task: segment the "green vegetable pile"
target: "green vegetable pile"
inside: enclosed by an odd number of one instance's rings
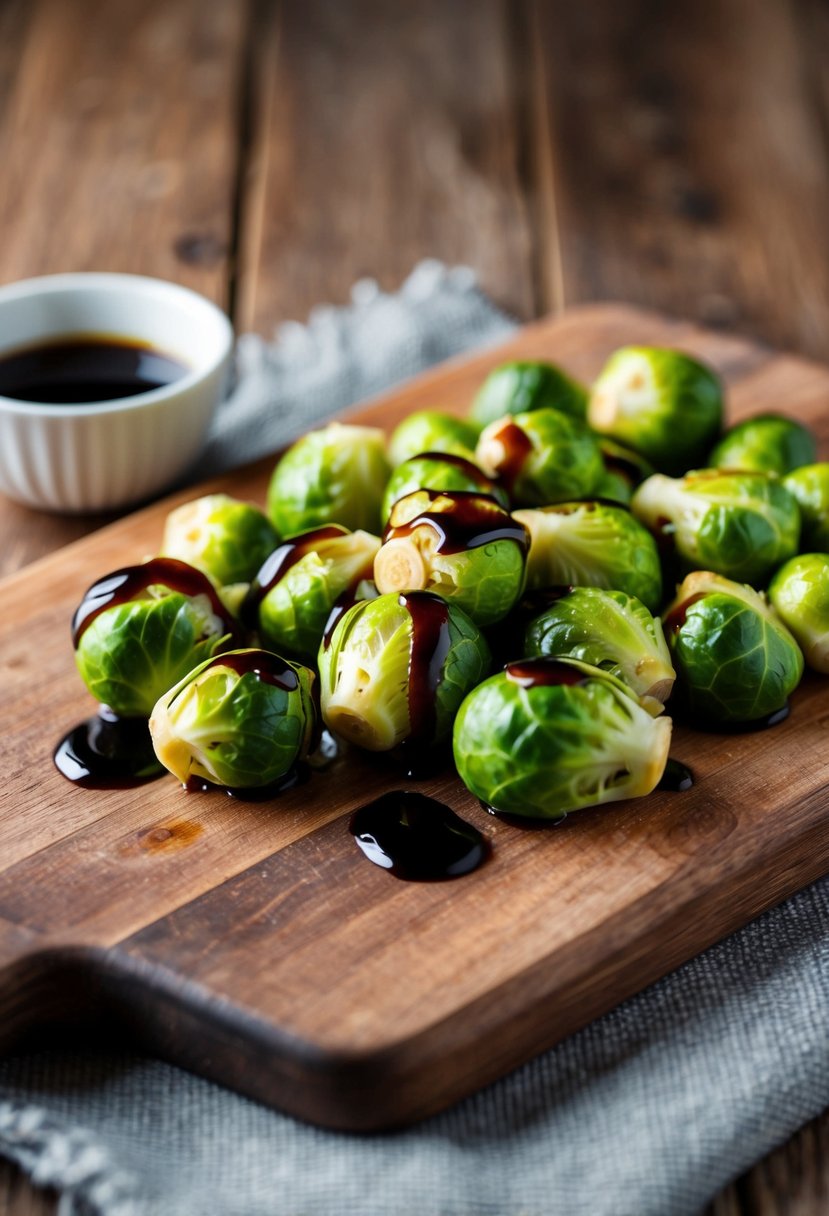
[[[807,665],[829,674],[829,464],[817,462],[815,438],[803,424],[779,414],[760,415],[724,430],[723,389],[715,373],[684,353],[630,346],[614,352],[591,389],[549,363],[522,361],[499,366],[483,383],[465,419],[433,409],[406,417],[388,440],[380,429],[332,423],[299,439],[278,461],[270,481],[266,511],[220,494],[202,498],[170,513],[161,546],[158,582],[117,571],[91,589],[99,596],[131,579],[139,590],[94,612],[76,635],[77,666],[90,692],[121,716],[148,715],[157,758],[184,783],[195,777],[238,789],[267,787],[313,753],[322,726],[357,748],[424,755],[451,746],[458,774],[473,794],[497,812],[553,820],[579,808],[650,793],[663,776],[672,736],[666,702],[709,729],[749,726],[782,711]]]

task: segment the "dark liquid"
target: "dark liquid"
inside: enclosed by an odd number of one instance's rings
[[[199,793],[218,791],[239,801],[258,802],[271,800],[303,783],[310,778],[310,770],[306,764],[296,764],[282,777],[266,785],[246,787],[228,786],[221,785],[200,777],[190,777],[184,786],[188,793]]]
[[[541,657],[508,663],[504,669],[506,678],[524,688],[531,688],[541,686],[576,685],[585,683],[589,677],[579,669],[553,658]]]
[[[60,773],[71,782],[84,788],[101,789],[126,788],[157,779],[166,771],[155,757],[147,721],[142,718],[119,718],[106,707],[101,707],[99,714],[75,726],[60,742],[54,752],[54,762]]]
[[[502,811],[480,799],[480,806],[488,813],[498,818],[501,822],[527,830],[543,830],[553,828],[564,823],[567,818],[567,814],[563,813],[556,816],[538,817],[520,815]]]
[[[351,817],[349,829],[368,858],[397,877],[411,881],[435,881],[462,876],[479,867],[489,855],[490,847],[487,840],[478,830],[458,816],[445,804],[421,794],[404,791],[392,791],[357,810]]]
[[[76,649],[85,630],[100,613],[107,609],[130,601],[154,585],[162,585],[173,591],[192,597],[203,595],[210,601],[212,612],[223,622],[223,629],[235,643],[239,641],[238,627],[222,604],[212,584],[203,573],[184,562],[171,558],[155,558],[145,563],[117,570],[99,580],[88,589],[74,615],[72,623],[73,643]]]
[[[526,553],[529,549],[529,534],[527,529],[489,496],[465,491],[424,492],[432,502],[437,499],[450,500],[452,506],[447,510],[425,510],[406,523],[398,526],[386,526],[383,540],[409,537],[419,526],[428,525],[437,535],[436,551],[445,554],[460,553],[504,539],[512,540]]]
[[[522,428],[512,421],[505,421],[494,436],[503,446],[503,452],[496,470],[497,474],[510,492],[521,473],[528,456],[533,452],[533,444]]]
[[[476,465],[470,461],[456,454],[427,451],[417,455],[414,459],[431,460],[454,466],[479,487],[482,494],[491,496],[496,487],[490,478]]]
[[[93,403],[128,397],[167,386],[187,374],[187,366],[141,342],[122,338],[91,335],[66,338],[10,353],[0,359],[0,395],[22,401],[55,404]]]
[[[657,789],[674,792],[684,792],[693,787],[694,781],[693,774],[690,769],[679,761],[668,759],[662,778],[657,785]]]

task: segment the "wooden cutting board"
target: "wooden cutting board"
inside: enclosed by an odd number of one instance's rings
[[[96,792],[73,788],[52,767],[51,750],[62,733],[94,708],[74,669],[69,618],[86,585],[107,571],[154,553],[169,506],[195,495],[193,489],[137,513],[25,569],[2,584],[3,766],[0,796],[0,1043],[7,1050],[28,1031],[62,1022],[100,1020],[174,1062],[315,1123],[343,1129],[377,1129],[416,1120],[475,1090],[552,1044],[829,869],[828,683],[809,675],[797,692],[789,720],[771,731],[729,737],[676,730],[671,754],[694,768],[694,788],[576,814],[559,827],[533,831],[488,816],[451,774],[418,784],[478,826],[492,840],[493,856],[480,870],[460,880],[434,884],[405,883],[366,861],[346,828],[352,810],[400,782],[385,759],[350,755],[272,803],[242,803],[218,794],[186,794],[171,778],[131,790]],[[547,357],[588,380],[616,346],[630,342],[675,346],[700,355],[725,374],[732,420],[766,408],[788,412],[816,428],[829,455],[829,370],[735,339],[618,305],[589,307],[528,327],[499,349],[446,365],[351,413],[354,419],[390,427],[414,408],[464,409],[487,371],[506,357]],[[262,503],[272,458],[210,484]]]

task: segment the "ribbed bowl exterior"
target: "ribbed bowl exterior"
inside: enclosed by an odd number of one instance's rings
[[[126,336],[170,355],[187,369],[179,380],[136,396],[105,402],[62,405],[31,403],[0,396],[0,491],[23,504],[49,510],[79,513],[126,506],[160,493],[190,468],[204,446],[211,421],[226,386],[234,335],[228,318],[215,304],[181,286],[139,276],[92,272],[42,277],[0,287],[0,353],[83,334]]]
[[[152,496],[168,486],[194,463],[205,444],[208,429],[222,391],[224,369],[174,398],[122,411],[61,416],[25,412],[5,413],[0,406],[0,492],[26,505],[59,511],[84,512],[128,505]]]

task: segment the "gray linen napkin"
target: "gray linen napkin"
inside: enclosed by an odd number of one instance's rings
[[[165,1064],[126,1053],[38,1052],[0,1062],[0,1153],[18,1162],[38,1183],[59,1188],[63,1216],[694,1216],[723,1184],[829,1104],[829,939],[824,931],[829,913],[829,879],[807,889],[505,1079],[411,1130],[383,1136],[352,1136],[313,1129]],[[504,337],[511,325],[475,288],[470,273],[425,263],[395,296],[358,284],[352,308],[318,312],[307,329],[286,326],[273,348],[252,339],[243,343],[240,387],[219,416],[210,458],[213,469],[256,455],[314,424],[326,414],[460,350]]]

